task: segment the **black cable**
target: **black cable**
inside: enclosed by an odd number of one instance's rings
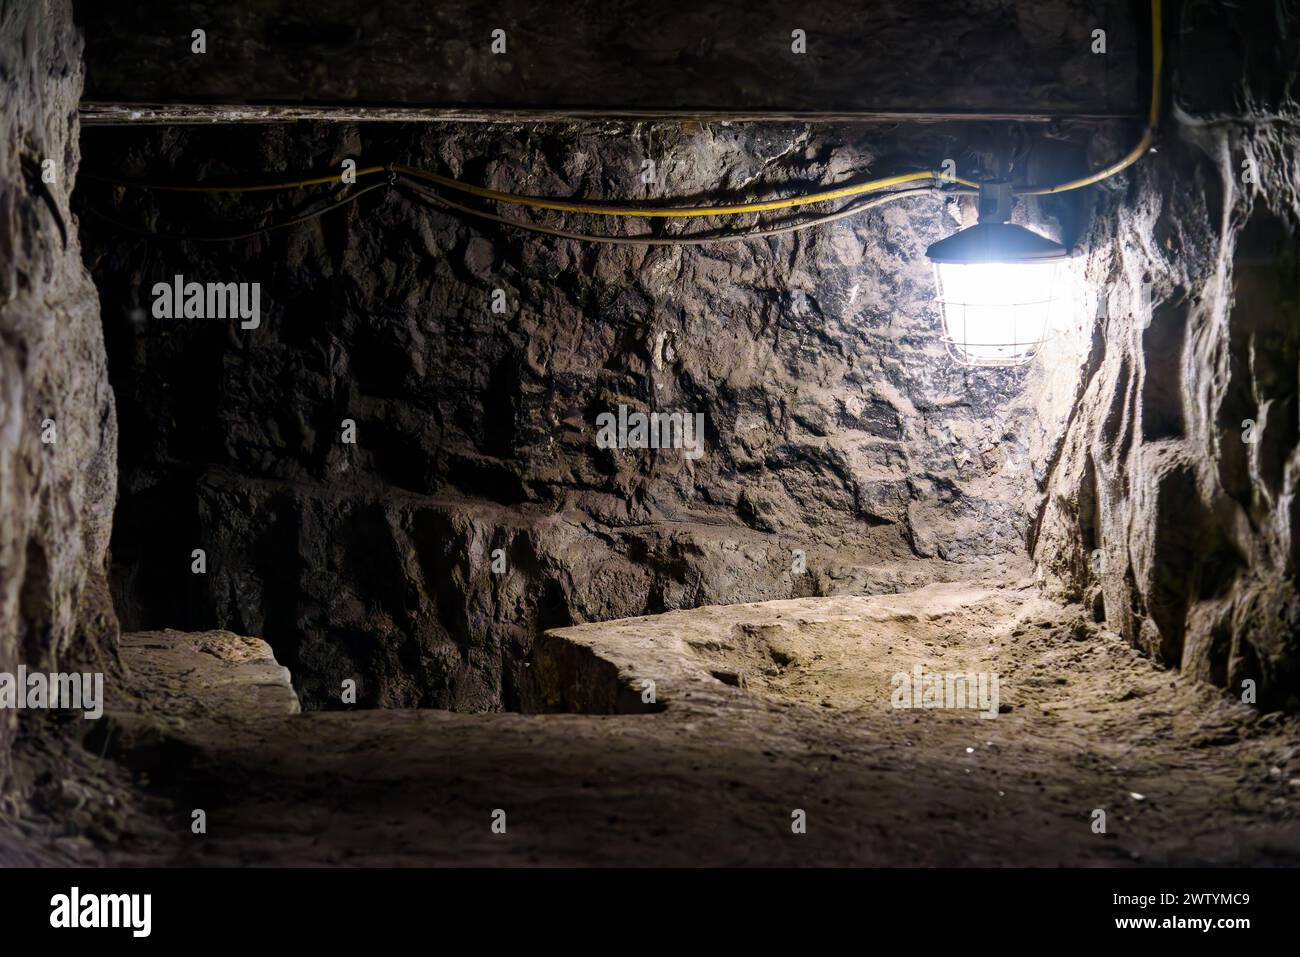
[[[619,245],[650,245],[654,246],[697,245],[742,241],[790,233],[836,221],[900,198],[926,193],[944,192],[931,187],[898,190],[857,201],[834,213],[783,226],[752,229],[740,232],[719,232],[681,236],[633,236],[629,237],[607,236],[575,232],[512,219],[462,205],[430,191],[399,175],[399,184],[433,204],[471,216],[537,233],[579,241]]]
[[[387,181],[365,187],[323,208],[288,220],[245,232],[218,236],[162,233],[125,224],[89,205],[85,209],[94,216],[112,225],[117,228],[136,235],[172,241],[225,242],[246,239],[279,229],[290,227],[319,217],[353,203],[367,193],[393,184]]]
[[[923,194],[962,195],[968,190],[942,190],[930,186],[897,190],[853,201],[836,212],[784,225],[749,229],[737,232],[724,231],[678,236],[609,236],[571,231],[513,219],[463,205],[432,191],[406,177],[398,175],[388,181],[367,186],[323,208],[277,223],[242,232],[222,235],[173,234],[140,228],[121,222],[89,205],[85,209],[93,216],[129,233],[146,237],[174,241],[217,242],[238,241],[303,223],[353,203],[367,193],[385,186],[400,185],[423,201],[446,210],[553,237],[612,245],[690,246],[744,241],[793,233],[843,219],[901,198]]]

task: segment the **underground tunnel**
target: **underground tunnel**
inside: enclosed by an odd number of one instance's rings
[[[4,5],[0,345],[0,861],[22,866],[822,865],[1006,867],[1293,866],[1300,862],[1300,406],[1300,175],[1295,88],[1300,11],[1293,2],[1163,1],[824,4],[815,9],[705,2],[686,12],[618,3],[373,5],[261,3],[111,6],[38,0]],[[77,709],[31,692],[30,675],[86,677]]]

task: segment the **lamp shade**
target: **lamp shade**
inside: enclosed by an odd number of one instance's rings
[[[968,365],[1014,365],[1027,361],[1035,355],[1047,335],[1059,263],[1069,256],[1066,247],[1025,228],[1007,223],[983,222],[930,245],[926,255],[934,264],[939,301],[943,310],[944,342],[954,359]]]

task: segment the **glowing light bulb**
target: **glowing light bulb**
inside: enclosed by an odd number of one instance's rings
[[[1011,222],[1014,188],[1006,181],[982,183],[979,193],[979,223],[929,245],[927,256],[934,264],[938,298],[942,308],[945,344],[952,358],[969,365],[1012,365],[1026,362],[1035,355],[1048,334],[1059,264],[1071,254],[1064,245]]]
[[[1008,365],[1022,363],[1033,357],[1048,334],[1058,267],[1058,261],[1031,262],[936,262],[934,266],[939,300],[943,312],[944,340],[954,358],[974,365]]]

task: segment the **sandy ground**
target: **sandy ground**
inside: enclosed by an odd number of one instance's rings
[[[1045,599],[1027,582],[1011,585],[940,584],[897,595],[803,599],[708,608],[551,631],[537,644],[535,678],[552,708],[647,711],[622,714],[458,714],[428,710],[302,713],[263,643],[222,633],[126,635],[122,652],[136,682],[89,738],[67,781],[48,782],[49,816],[24,823],[27,844],[62,840],[60,854],[107,863],[243,864],[1028,865],[1300,865],[1300,728],[1295,717],[1265,714],[1150,664],[1118,638]],[[924,673],[981,673],[998,678],[997,708],[897,708],[898,677]],[[206,834],[192,833],[193,810],[206,812]],[[80,795],[78,826],[59,825]],[[115,791],[129,769],[130,793]]]

